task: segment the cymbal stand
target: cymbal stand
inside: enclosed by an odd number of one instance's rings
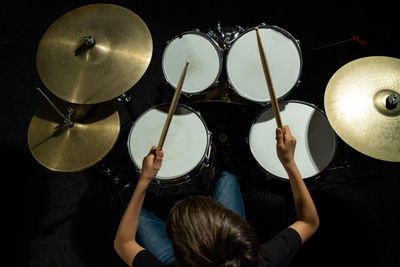
[[[74,109],[70,107],[68,107],[68,113],[66,114],[62,114],[62,113],[44,92],[38,87],[36,89],[40,92],[54,109],[62,118],[64,122],[64,126],[72,127],[73,126],[73,122],[71,120],[71,116],[73,115],[74,111]]]
[[[311,49],[305,51],[304,54],[306,54],[324,49],[336,46],[347,43],[352,42],[356,42],[360,44],[361,46],[365,46],[367,45],[367,41],[363,40],[361,40],[359,35],[354,35],[356,36],[352,36],[352,38],[347,39],[328,44]]]
[[[135,119],[134,113],[130,105],[131,100],[132,102],[132,98],[131,96],[124,93],[117,97],[117,101],[124,104],[127,111],[131,119],[130,123],[133,123]]]

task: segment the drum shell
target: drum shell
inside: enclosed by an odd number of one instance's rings
[[[297,140],[295,155],[296,164],[298,167],[302,175],[303,179],[315,178],[319,176],[328,168],[336,153],[337,147],[337,136],[331,127],[324,112],[313,104],[306,102],[297,100],[281,101],[280,103],[281,115],[284,125],[288,124],[291,130],[292,134]],[[277,127],[273,114],[271,104],[264,108],[255,119],[249,131],[248,144],[250,153],[257,164],[265,173],[279,180],[288,181],[288,178],[286,173],[276,154],[276,149],[275,130]],[[269,149],[267,153],[273,153],[270,155],[275,155],[272,163],[267,165],[274,166],[279,166],[277,172],[277,169],[272,170],[267,168],[265,163],[259,163],[266,158],[261,159],[258,152],[254,150],[255,145],[253,140],[251,140],[255,134],[251,132],[254,130],[254,125],[260,120],[261,116],[265,116],[266,112],[268,112],[270,124],[274,126],[267,130],[271,131],[268,136],[270,140],[268,144]],[[298,126],[294,125],[287,121],[285,117],[291,114],[284,114],[284,107],[287,105],[295,105],[293,104],[303,105],[306,109],[311,108],[314,112],[311,117],[303,117],[308,120],[306,125],[313,125],[307,128],[307,134],[296,134],[305,124],[307,122],[299,122]],[[321,152],[321,141],[328,141],[324,143],[330,147],[329,156],[325,155],[318,157],[317,152]],[[327,134],[325,139],[318,138],[318,132],[315,131],[320,129],[325,130]],[[309,164],[313,165],[315,162],[317,170],[311,171],[306,170],[302,167]],[[325,128],[317,128],[316,123],[322,119]],[[302,114],[300,113],[295,115],[301,118]],[[308,173],[308,175],[303,175],[304,171]],[[301,149],[303,149],[302,155],[300,153]],[[309,146],[305,146],[311,141]],[[301,164],[303,160],[306,164]]]
[[[162,57],[162,69],[164,77],[167,83],[175,89],[177,86],[181,69],[178,67],[181,65],[183,70],[185,62],[188,61],[189,63],[188,71],[182,88],[182,93],[188,97],[200,94],[218,84],[223,65],[223,53],[222,49],[215,40],[206,34],[197,30],[193,30],[184,32],[176,36],[169,41],[168,42],[164,50]],[[190,47],[193,49],[186,48],[191,51],[180,51],[176,55],[173,47],[171,47],[172,44],[182,46],[179,42],[181,38],[201,38],[198,40],[206,40],[207,47],[201,46],[199,42],[191,44],[192,45],[200,46],[198,48],[210,49],[217,54],[211,53],[207,55],[196,54],[192,51],[202,50],[204,52],[202,49],[196,49],[196,47]],[[202,82],[201,80],[211,80],[200,89],[192,90],[187,89],[193,77],[193,79],[200,75],[202,79],[197,78],[197,81]],[[205,61],[206,58],[212,61],[218,61],[218,67],[215,67],[213,63]],[[204,71],[208,71],[211,69],[215,71],[205,74]],[[171,67],[175,73],[171,73]]]
[[[247,100],[261,104],[268,104],[270,100],[264,74],[262,69],[261,58],[260,58],[255,35],[255,27],[248,29],[239,35],[237,39],[229,46],[226,57],[225,64],[226,75],[230,86],[236,93]],[[302,54],[299,43],[289,32],[277,26],[271,25],[258,25],[260,36],[263,40],[263,30],[270,30],[274,32],[274,35],[279,36],[281,40],[279,41],[272,40],[271,42],[278,47],[282,40],[288,44],[289,48],[288,52],[297,55],[290,58],[284,58],[286,65],[280,66],[275,62],[279,59],[272,60],[275,56],[272,55],[267,43],[263,42],[264,49],[266,53],[269,67],[276,95],[278,100],[285,98],[289,94],[293,88],[299,84],[302,71],[303,61]],[[246,49],[241,52],[248,53],[242,57],[253,59],[250,62],[238,60],[236,49],[242,49],[247,45],[241,44],[249,41],[245,38],[250,38],[254,33],[254,43],[250,49]],[[294,68],[288,65],[293,65],[297,66],[291,72],[291,82],[288,86],[287,84],[281,86],[275,81],[285,80],[286,76],[280,79],[276,78],[282,73],[287,73],[284,71],[279,71],[283,68]],[[243,73],[246,74],[246,79],[240,79],[235,76],[243,68],[246,69]],[[249,81],[257,80],[257,85],[253,87],[250,82],[241,83],[239,87],[238,80]],[[264,98],[264,87],[265,89],[265,100],[259,97],[260,93],[255,96],[253,92],[257,92],[262,91],[262,98]],[[235,67],[235,59],[240,66],[238,70]],[[286,54],[281,52],[277,54],[280,57]],[[291,61],[296,64],[287,64]],[[252,92],[251,94],[244,91]],[[285,81],[280,83],[287,83]]]
[[[203,131],[204,129],[204,135],[202,135],[205,139],[205,146],[201,148],[201,152],[204,147],[204,154],[203,152],[200,160],[195,164],[191,165],[187,172],[178,174],[167,178],[162,176],[162,178],[157,175],[153,181],[161,185],[174,185],[189,182],[193,178],[199,174],[202,168],[208,166],[209,162],[212,144],[211,140],[212,136],[211,132],[209,131],[203,118],[198,113],[188,106],[178,103],[175,115],[172,119],[168,133],[170,133],[173,126],[174,117],[176,117],[176,113],[182,110],[197,119],[198,128],[200,124]],[[154,106],[143,113],[135,122],[132,126],[128,138],[127,145],[129,154],[132,161],[137,172],[141,173],[141,161],[145,155],[142,150],[143,157],[138,157],[134,152],[134,141],[143,141],[143,138],[137,137],[138,133],[137,125],[146,122],[144,121],[145,116],[156,110],[161,109],[164,111],[166,117],[170,103],[165,103]],[[159,136],[157,135],[153,138],[152,145],[156,145],[158,141]],[[163,125],[158,125],[157,127],[160,133]],[[163,148],[164,149],[166,147],[168,139],[168,134]],[[154,122],[150,122],[147,124],[154,124]],[[164,159],[163,165],[166,164]],[[149,143],[149,150],[151,145]],[[150,128],[154,126],[149,126]]]

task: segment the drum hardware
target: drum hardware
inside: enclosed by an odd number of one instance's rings
[[[152,38],[149,30],[141,18],[128,9],[117,5],[107,4],[94,4],[81,7],[68,12],[56,20],[47,30],[39,42],[36,57],[36,65],[39,76],[47,88],[58,97],[72,103],[79,104],[96,104],[114,99],[131,88],[140,79],[147,69],[152,55]]]
[[[112,209],[113,215],[115,218],[119,219],[126,206],[129,202],[129,200],[133,192],[134,186],[134,181],[130,175],[130,172],[128,171],[126,166],[112,164],[106,160],[104,160],[97,167],[98,171],[103,178],[106,179],[107,184],[110,188],[110,205]]]
[[[151,184],[159,186],[162,188],[168,188],[172,186],[187,184],[190,184],[191,182],[191,178],[193,178],[197,176],[198,174],[196,176],[192,177],[191,176],[187,174],[188,175],[184,175],[178,183],[166,183],[156,179],[153,179],[151,182]]]
[[[92,49],[96,43],[93,37],[92,36],[88,36],[83,38],[84,41],[82,45],[78,47],[75,51],[75,56],[81,55],[82,54],[90,49]]]
[[[343,44],[353,42],[353,43],[355,42],[359,44],[361,45],[359,46],[365,46],[367,45],[367,41],[366,40],[362,40],[360,39],[360,35],[355,35],[351,37],[353,38],[343,40],[324,45],[319,47],[308,50],[307,50],[303,53],[306,54],[324,49],[329,48]]]
[[[74,110],[72,107],[68,107],[67,112],[66,114],[61,113],[61,112],[56,106],[44,92],[38,87],[36,89],[41,93],[48,102],[59,115],[60,115],[64,122],[64,126],[72,127],[73,125],[73,121],[72,123],[71,119],[72,114],[73,116]]]
[[[398,103],[400,99],[400,98],[399,94],[395,93],[391,93],[386,99],[385,103],[386,107],[388,110],[392,110],[396,108]]]
[[[326,88],[324,98],[324,104],[328,120],[337,134],[339,135],[344,142],[359,152],[373,158],[391,162],[400,162],[400,105],[397,104],[400,92],[398,74],[400,67],[400,59],[382,56],[373,56],[356,59],[346,64],[336,71],[329,81]]]
[[[109,102],[93,105],[81,105],[69,103],[55,97],[51,102],[46,102],[39,106],[31,120],[28,130],[28,145],[31,152],[35,159],[43,166],[53,171],[64,172],[74,172],[86,169],[92,166],[101,160],[113,147],[118,137],[120,128],[119,115],[113,104]],[[56,106],[59,112],[54,112]],[[63,115],[64,110],[67,115]]]
[[[125,93],[122,94],[116,98],[118,102],[123,103],[131,119],[132,124],[135,118],[134,113],[132,109],[130,104],[132,100],[132,97],[129,95]]]
[[[222,28],[220,22],[217,23],[217,28],[215,29],[211,29],[207,31],[207,35],[214,39],[219,45],[223,50],[225,50],[230,47],[230,46],[238,37],[241,33],[245,31],[242,27],[237,25],[234,27],[226,27]]]

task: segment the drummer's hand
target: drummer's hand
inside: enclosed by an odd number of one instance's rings
[[[155,155],[157,146],[153,146],[147,156],[143,159],[142,170],[140,177],[140,180],[147,181],[145,182],[150,182],[154,179],[161,167],[163,158],[164,155],[162,150],[159,151],[157,155]]]
[[[278,128],[276,130],[276,134],[277,146],[276,144],[277,154],[279,159],[284,166],[287,166],[293,163],[294,163],[294,155],[296,144],[296,138],[292,136],[289,128],[286,124],[283,128],[284,129]]]

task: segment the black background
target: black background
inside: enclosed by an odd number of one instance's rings
[[[74,173],[62,173],[49,171],[33,159],[27,144],[27,129],[35,111],[45,100],[34,88],[42,83],[36,71],[35,58],[39,42],[48,27],[58,18],[70,10],[91,3],[100,3],[91,1],[54,1],[50,3],[36,1],[32,3],[16,2],[2,6],[0,40],[1,69],[0,142],[2,154],[2,171],[1,195],[4,244],[10,249],[10,266],[125,266],[113,250],[112,243],[119,220],[136,178],[125,143],[131,122],[153,105],[170,101],[172,95],[162,73],[161,57],[167,41],[182,32],[195,29],[205,31],[217,25],[251,27],[263,23],[280,26],[300,41],[304,60],[300,84],[286,98],[310,102],[322,109],[325,88],[331,76],[344,64],[358,58],[368,56],[389,56],[399,58],[399,23],[395,7],[382,1],[369,3],[348,1],[344,3],[321,1],[317,4],[283,1],[244,1],[236,3],[232,1],[189,2],[123,1],[105,2],[121,5],[133,11],[143,19],[152,34],[153,52],[151,62],[145,74],[127,93],[133,98],[128,107],[116,101],[121,119],[121,131],[118,141],[106,158],[91,168]],[[398,254],[400,197],[397,191],[400,185],[399,164],[381,161],[360,154],[339,139],[337,154],[326,174],[309,186],[320,215],[321,226],[317,233],[303,246],[290,266],[400,266],[400,258]],[[286,225],[293,217],[292,201],[287,186],[255,171],[238,158],[249,152],[234,143],[230,168],[240,176],[248,220],[259,233],[261,241],[266,240]],[[223,120],[233,142],[248,133],[248,125],[254,118],[254,114],[223,105],[204,107],[203,113],[210,128]],[[208,193],[212,188],[212,182],[193,190],[197,182],[164,191],[154,186],[145,202],[163,217],[174,202],[185,195],[196,193]],[[368,42],[366,46],[350,41],[315,51],[319,47],[350,39],[355,35]],[[234,121],[244,122],[237,130]],[[237,160],[240,166],[232,167]],[[113,172],[106,174],[110,167]]]

